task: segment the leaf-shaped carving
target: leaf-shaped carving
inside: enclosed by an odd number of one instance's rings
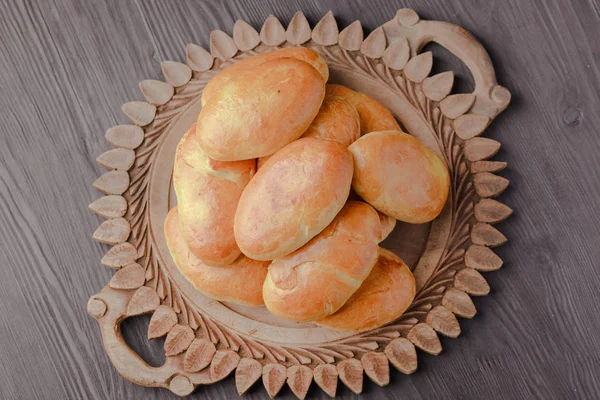
[[[332,12],[330,11],[325,14],[325,15],[316,25],[313,29],[312,34],[312,38],[317,44],[327,46],[336,44],[338,41],[338,34],[339,32],[338,27]]]
[[[428,324],[424,323],[419,323],[412,328],[407,335],[407,339],[411,341],[414,345],[426,352],[433,355],[438,355],[442,349],[441,344],[437,335],[435,331]]]
[[[260,36],[261,41],[265,44],[269,46],[277,46],[283,43],[286,39],[285,30],[280,21],[273,15],[269,15],[266,20],[261,29]]]
[[[448,96],[440,102],[440,108],[443,114],[448,118],[455,119],[467,112],[473,104],[476,96],[472,93],[460,93]]]
[[[361,348],[362,349],[370,350],[374,350],[378,348],[380,346],[376,343],[378,342],[364,340],[366,341],[354,342],[353,344],[356,346]]]
[[[182,397],[187,396],[193,392],[194,386],[190,379],[182,375],[177,375],[171,380],[169,384],[169,388],[172,392],[178,396]]]
[[[427,97],[431,100],[436,101],[440,101],[444,99],[450,92],[452,88],[454,81],[454,71],[446,71],[427,78],[423,80],[422,87],[423,91]]]
[[[362,53],[366,56],[370,58],[378,58],[382,57],[386,47],[386,37],[382,27],[378,27],[378,28],[371,32],[361,45],[360,49]]]
[[[420,18],[415,11],[409,8],[404,8],[398,10],[396,14],[395,19],[403,26],[407,27],[412,26],[419,22]]]
[[[161,68],[167,82],[171,85],[175,87],[179,87],[184,85],[188,83],[192,76],[191,68],[187,65],[182,63],[171,61],[165,61],[161,63]]]
[[[305,398],[311,384],[313,377],[313,372],[309,367],[301,365],[302,366],[294,365],[287,370],[287,381],[288,385],[292,391],[298,398],[303,400]]]
[[[210,35],[210,50],[213,56],[223,61],[227,60],[235,56],[238,50],[232,38],[221,30],[213,30]]]
[[[418,364],[415,346],[406,338],[398,338],[391,341],[385,348],[384,352],[388,359],[396,369],[404,374],[411,374],[416,371]]]
[[[154,277],[154,273],[153,268],[147,268],[146,270],[146,274],[145,276],[147,281],[152,280]],[[138,255],[141,257],[143,257],[144,254],[143,254],[139,252],[138,251]],[[162,301],[162,298],[161,299]]]
[[[213,56],[209,52],[203,48],[197,45],[191,43],[186,46],[186,61],[188,65],[192,70],[200,72],[208,71],[212,67],[214,60]]]
[[[144,133],[142,128],[135,125],[119,125],[110,128],[106,131],[105,138],[109,143],[115,147],[118,147],[130,149],[135,149],[140,146],[144,138]]]
[[[94,188],[108,195],[122,195],[129,186],[129,176],[127,172],[118,170],[114,170],[106,173],[99,177],[93,184]]]
[[[210,368],[210,373],[212,381],[217,381],[223,379],[229,375],[237,366],[240,360],[240,356],[235,352],[231,350],[218,350],[215,354],[211,363]]]
[[[498,161],[478,161],[471,163],[471,171],[473,174],[483,172],[498,172],[504,170],[508,164],[506,162]]]
[[[431,326],[434,330],[447,337],[455,338],[459,336],[461,332],[460,326],[454,314],[444,307],[440,305],[432,309],[428,314],[426,318],[426,323]]]
[[[390,381],[390,375],[388,359],[384,353],[378,352],[369,352],[364,355],[361,360],[365,373],[373,382],[382,387],[388,385]]]
[[[131,264],[126,266],[116,272],[111,279],[109,283],[109,286],[115,289],[136,289],[140,287],[144,284],[145,280],[145,271],[140,265],[136,263]]]
[[[459,290],[463,291],[471,295],[476,296],[484,296],[488,294],[490,290],[489,284],[477,270],[470,268],[464,268],[457,273],[454,279],[454,287]]]
[[[156,80],[145,80],[139,83],[140,90],[148,102],[148,103],[156,105],[162,105],[168,102],[172,97],[174,93],[174,88],[171,84],[164,82]]]
[[[143,286],[136,290],[136,291],[130,300],[127,307],[127,315],[130,316],[140,315],[156,310],[160,304],[160,300],[158,296],[155,291],[148,287]]]
[[[194,333],[192,329],[187,325],[177,324],[171,329],[167,335],[164,345],[165,353],[168,356],[173,356],[181,353],[185,351],[190,345],[194,339]]]
[[[243,358],[239,363],[236,369],[235,376],[235,380],[237,391],[240,396],[244,394],[262,375],[262,365],[257,361],[253,359],[249,358]]]
[[[137,251],[135,247],[129,243],[125,242],[116,245],[109,250],[104,256],[101,261],[102,264],[110,268],[117,269],[130,264],[134,263],[137,258]]]
[[[355,51],[359,50],[363,41],[364,35],[362,26],[359,20],[356,20],[340,32],[338,40],[341,47],[346,50],[351,51]]]
[[[491,225],[484,223],[478,223],[473,226],[471,233],[471,238],[473,243],[477,245],[485,246],[490,247],[496,247],[504,244],[507,242],[507,238],[499,231]]]
[[[509,182],[506,178],[487,172],[482,172],[475,175],[473,183],[477,194],[481,197],[495,197],[502,193],[508,186]]]
[[[318,364],[313,371],[314,379],[318,386],[327,394],[331,397],[335,397],[337,388],[338,376],[337,368],[333,365],[329,364]]]
[[[487,247],[478,245],[471,245],[465,254],[465,265],[480,271],[494,271],[499,269],[503,263],[502,259],[495,254],[492,250]]]
[[[107,151],[96,158],[96,162],[106,168],[126,171],[130,169],[134,162],[135,157],[135,153],[133,150],[124,148],[118,148]]]
[[[156,111],[156,106],[153,105],[146,102],[138,101],[132,101],[122,105],[122,112],[135,124],[142,127],[147,125],[151,123],[155,117]]]
[[[454,128],[457,134],[460,138],[464,140],[468,140],[481,134],[489,124],[491,120],[489,117],[483,115],[469,114],[465,114],[457,118],[453,123]]]
[[[415,83],[422,82],[429,74],[431,70],[433,60],[431,52],[425,52],[414,57],[409,60],[406,65],[403,71],[406,78]]]
[[[188,324],[193,330],[197,330],[203,323],[200,317],[194,310],[188,309]]]
[[[131,231],[129,222],[125,219],[121,217],[107,220],[101,223],[101,224],[93,234],[93,239],[101,243],[107,243],[105,244],[115,245],[126,241],[129,236]]]
[[[210,341],[203,339],[194,339],[187,350],[184,359],[184,370],[187,372],[197,372],[202,370],[208,366],[214,358],[216,351],[215,345]]]
[[[311,29],[309,24],[305,16],[302,12],[298,11],[294,16],[290,22],[286,31],[286,37],[289,42],[295,45],[300,45],[310,40],[311,36]]]
[[[341,381],[354,393],[359,394],[362,392],[363,384],[363,367],[360,361],[356,359],[352,358],[347,359],[343,360],[337,365],[338,374]]]
[[[234,25],[233,32],[233,38],[234,42],[239,50],[244,51],[248,51],[254,49],[260,42],[259,34],[254,28],[245,21],[241,20],[237,20]]]
[[[107,307],[106,303],[102,300],[93,297],[88,300],[87,307],[87,312],[92,316],[97,319],[101,317],[106,313]]]
[[[493,156],[500,150],[501,144],[494,140],[486,138],[479,137],[475,137],[467,141],[464,147],[464,153],[469,161],[478,161],[489,158]]]
[[[476,313],[476,309],[469,295],[455,288],[451,288],[447,290],[442,299],[442,305],[455,314],[462,317],[467,318],[473,318]]]
[[[393,41],[384,52],[382,57],[385,64],[390,68],[396,70],[401,70],[404,68],[410,57],[410,47],[408,42],[406,38],[404,38]]]
[[[490,223],[496,223],[504,220],[509,217],[512,213],[512,209],[504,204],[492,199],[481,199],[475,206],[474,213],[477,220],[481,222]]]
[[[177,324],[177,316],[171,307],[164,305],[160,305],[153,314],[149,323],[148,332],[148,339],[152,339],[164,336]]]
[[[287,370],[285,366],[280,364],[266,364],[263,368],[263,384],[268,394],[273,399],[281,389],[285,383],[287,374]]]
[[[125,199],[121,196],[115,195],[108,195],[100,198],[91,203],[88,207],[91,211],[100,216],[104,218],[116,218],[121,217],[126,214],[127,207],[127,203]]]
[[[167,288],[165,284],[164,284],[162,280],[159,280],[156,290],[161,300],[163,300],[167,295]]]

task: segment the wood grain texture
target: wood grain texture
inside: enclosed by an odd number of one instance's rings
[[[93,161],[110,148],[103,135],[108,127],[130,123],[119,108],[126,102],[144,99],[137,85],[144,79],[163,79],[160,61],[185,62],[185,45],[192,42],[208,49],[211,30],[222,29],[230,36],[236,19],[244,19],[258,31],[269,14],[276,15],[285,28],[297,10],[302,10],[313,27],[331,8],[341,29],[360,18],[366,38],[373,29],[394,16],[397,9],[409,5],[424,19],[439,19],[458,24],[477,35],[495,62],[499,82],[513,93],[512,105],[486,130],[486,135],[503,143],[494,160],[508,161],[509,169],[498,173],[512,182],[500,199],[516,211],[508,221],[495,226],[511,241],[496,252],[506,262],[500,273],[484,274],[492,289],[490,296],[473,299],[479,315],[475,320],[461,320],[461,340],[442,340],[444,349],[440,357],[420,356],[418,372],[407,377],[392,369],[391,383],[383,389],[366,379],[362,393],[375,398],[524,398],[598,398],[600,394],[597,366],[600,361],[600,318],[591,312],[599,302],[597,264],[600,254],[600,191],[598,174],[600,87],[599,61],[600,1],[494,2],[425,0],[411,4],[401,1],[268,1],[248,0],[199,2],[162,0],[134,1],[21,0],[0,2],[0,117],[4,124],[0,140],[0,262],[5,273],[0,283],[0,332],[0,356],[9,361],[0,371],[0,398],[144,398],[155,399],[176,398],[166,390],[144,388],[127,382],[114,370],[100,343],[96,322],[86,314],[86,300],[108,282],[113,272],[101,266],[99,261],[110,247],[90,240],[101,219],[88,211],[87,205],[102,195],[89,185],[106,170]],[[145,341],[148,321],[142,318],[126,323],[128,343],[145,343],[143,348],[136,347],[154,365],[159,365],[164,341]],[[238,396],[233,375],[221,383],[197,389],[192,398],[230,399]],[[249,390],[250,398],[268,398],[258,384]],[[351,392],[340,384],[337,393],[341,398],[351,398]],[[326,394],[312,388],[307,397],[326,398]],[[283,387],[280,398],[295,398],[289,388]]]

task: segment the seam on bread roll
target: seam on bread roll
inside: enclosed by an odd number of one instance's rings
[[[379,255],[377,243],[381,234],[381,225],[377,212],[366,203],[350,201],[344,207],[329,226],[300,249],[271,263],[263,288],[263,295],[266,307],[276,316],[295,321],[302,322],[320,319],[338,310],[359,287],[369,274]]]
[[[316,322],[317,324],[334,329],[346,331],[364,331],[384,325],[393,321],[400,317],[410,305],[416,293],[415,279],[412,273],[403,261],[390,251],[379,247],[379,257],[369,276],[341,308],[334,313]]]

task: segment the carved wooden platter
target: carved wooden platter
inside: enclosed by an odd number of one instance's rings
[[[106,195],[90,204],[90,210],[106,219],[94,233],[94,240],[111,245],[101,262],[116,272],[106,287],[88,301],[88,312],[98,321],[107,354],[122,376],[140,385],[167,388],[181,397],[189,394],[199,385],[214,383],[233,373],[240,396],[259,379],[273,398],[286,383],[297,397],[304,398],[313,381],[330,396],[335,396],[338,379],[355,393],[361,393],[364,375],[383,387],[389,382],[390,364],[402,373],[411,375],[417,368],[417,349],[436,355],[442,350],[438,335],[456,338],[461,330],[456,317],[473,318],[477,311],[470,297],[486,295],[490,289],[482,274],[499,269],[503,263],[491,248],[504,244],[507,238],[492,225],[509,217],[511,209],[493,198],[501,194],[510,182],[495,173],[507,167],[505,162],[488,160],[500,149],[500,143],[480,136],[491,122],[510,103],[510,92],[496,82],[493,66],[484,48],[472,35],[460,27],[445,22],[421,20],[413,10],[401,8],[393,18],[364,37],[359,20],[340,31],[330,11],[311,29],[304,15],[298,11],[286,29],[275,16],[269,16],[259,32],[242,20],[236,22],[231,36],[219,29],[210,33],[210,51],[189,43],[186,49],[187,64],[169,61],[161,63],[166,82],[148,79],[139,84],[146,101],[127,102],[121,109],[133,124],[111,127],[105,137],[115,148],[99,156],[97,161],[109,170],[93,184]],[[447,164],[451,177],[451,188],[447,204],[439,217],[430,223],[418,225],[400,223],[382,245],[398,254],[412,269],[417,281],[417,294],[411,306],[397,321],[364,333],[339,332],[309,323],[291,323],[271,316],[265,309],[236,306],[203,297],[178,271],[167,249],[163,228],[164,218],[176,201],[171,181],[176,144],[200,112],[200,97],[207,82],[224,67],[250,55],[288,46],[308,46],[323,54],[330,68],[330,82],[343,84],[379,100],[394,114],[405,130],[439,154]],[[127,346],[120,333],[120,324],[126,318],[151,312],[148,340],[165,336],[165,365],[152,368]],[[476,84],[473,93],[452,94],[454,75],[451,70],[430,77],[433,61],[431,52],[420,52],[424,45],[436,41],[466,63]]]

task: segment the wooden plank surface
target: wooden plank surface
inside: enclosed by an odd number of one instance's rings
[[[174,398],[167,390],[142,388],[123,380],[111,365],[102,348],[96,322],[85,311],[87,299],[103,287],[112,274],[98,262],[107,248],[90,240],[99,220],[86,206],[100,195],[90,185],[103,171],[93,160],[109,147],[103,137],[106,128],[126,121],[119,108],[126,101],[142,98],[136,83],[146,78],[161,79],[160,60],[184,61],[184,46],[191,41],[207,48],[210,30],[220,28],[230,33],[236,19],[243,18],[258,29],[269,14],[274,14],[286,25],[298,8],[304,12],[313,26],[330,8],[342,27],[359,18],[367,32],[393,17],[398,7],[411,6],[424,18],[446,20],[463,26],[483,41],[497,68],[500,83],[513,92],[513,104],[488,128],[489,136],[503,142],[498,158],[510,164],[504,174],[512,183],[502,200],[515,209],[515,215],[500,226],[510,242],[498,251],[507,266],[488,276],[493,293],[475,301],[479,312],[473,321],[461,321],[463,333],[458,340],[443,340],[444,352],[438,358],[420,354],[420,370],[411,377],[393,374],[391,384],[383,389],[365,380],[365,397],[395,399],[474,398],[532,399],[600,398],[600,337],[599,291],[600,231],[600,4],[599,0],[498,1],[456,0],[384,1],[261,1],[131,0],[127,1],[17,0],[0,2],[0,264],[3,273],[0,282],[0,399],[43,399]],[[197,389],[193,398],[228,399],[237,397],[232,377],[222,383]],[[126,324],[126,337],[132,342],[144,343],[147,319]],[[161,342],[133,346],[155,365],[160,365]],[[260,386],[249,391],[248,399],[266,398],[266,392]],[[350,391],[340,386],[338,396],[352,398]],[[327,398],[313,386],[308,396]],[[280,398],[294,398],[286,388]]]

